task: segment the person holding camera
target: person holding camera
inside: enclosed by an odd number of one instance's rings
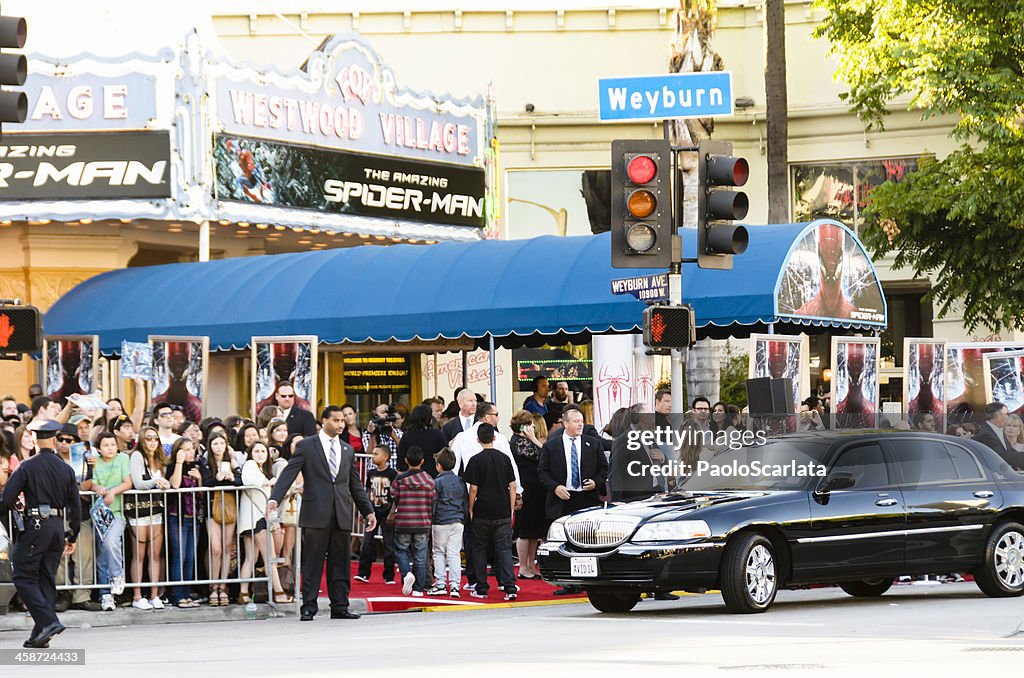
[[[391,452],[390,466],[397,469],[398,457],[398,446],[404,433],[396,426],[398,418],[393,404],[381,403],[374,409],[373,416],[362,435],[363,450],[372,450],[378,446],[386,446]]]

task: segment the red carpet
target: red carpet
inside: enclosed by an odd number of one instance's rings
[[[383,564],[375,563],[372,570],[369,583],[362,583],[352,579],[350,597],[366,599],[370,612],[385,612],[455,604],[462,606],[469,606],[490,603],[504,603],[504,594],[498,587],[497,582],[493,577],[489,578],[490,589],[487,599],[472,598],[469,591],[460,590],[460,599],[453,599],[447,596],[406,597],[402,595],[401,584],[396,571],[396,584],[386,586],[383,582]],[[529,602],[574,599],[586,599],[584,594],[573,596],[553,596],[552,592],[557,588],[541,580],[523,580],[517,578],[516,584],[520,587],[516,602]],[[325,574],[320,584],[320,596],[326,596],[327,587]],[[352,576],[358,572],[358,563],[352,562]],[[461,583],[466,584],[465,575]]]

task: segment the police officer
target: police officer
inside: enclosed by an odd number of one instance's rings
[[[0,509],[12,508],[21,492],[25,494],[25,512],[19,529],[20,533],[13,550],[14,585],[35,622],[31,636],[23,645],[27,648],[47,648],[51,638],[65,630],[56,615],[56,572],[61,556],[73,554],[81,523],[81,506],[74,470],[56,455],[49,445],[63,426],[54,420],[41,420],[29,425],[38,453],[22,463],[10,477],[0,499]],[[65,533],[65,517],[69,529]]]

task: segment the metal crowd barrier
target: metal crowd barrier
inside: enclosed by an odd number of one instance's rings
[[[237,528],[243,493],[260,493],[264,499],[269,496],[264,488],[244,486],[217,486],[173,489],[131,490],[121,494],[125,525],[122,541],[126,593],[138,588],[148,600],[149,590],[155,587],[167,589],[164,594],[173,606],[178,602],[170,590],[174,587],[250,584],[250,599],[259,587],[266,587],[269,605],[275,609],[272,569],[289,561],[275,557],[275,525],[267,525],[265,547],[262,553],[257,553],[254,536],[252,565],[248,572],[242,572],[245,559],[244,539]],[[99,582],[97,554],[100,543],[87,508],[100,496],[83,490],[82,527],[75,552],[63,558],[58,574],[58,591],[72,591],[73,602],[85,602],[74,600],[74,592],[109,588],[109,582]],[[132,575],[132,559],[138,557],[140,546],[139,529],[128,526],[133,514],[124,505],[130,497],[151,497],[162,499],[160,540],[159,577],[148,576],[148,551],[138,582]],[[171,577],[171,535],[169,529],[173,513],[180,517],[180,523],[192,523],[193,537],[190,552],[193,563],[192,577]],[[221,538],[221,569],[228,568],[216,577],[209,576],[212,571],[213,550],[209,542],[209,521],[213,521],[211,504],[221,493],[234,499],[236,518],[232,524],[222,517],[218,524],[222,534],[228,529],[232,533],[230,539]],[[291,564],[295,573],[295,585],[284,593],[297,597],[299,579],[298,562],[300,535],[296,534],[296,557]],[[178,571],[184,573],[188,552],[179,546],[176,553]],[[265,573],[262,577],[255,575],[257,556],[262,556]],[[193,516],[183,516],[188,498],[193,500]],[[12,515],[7,522],[8,533],[17,538]],[[265,517],[263,511],[255,510],[252,517],[252,524]],[[238,566],[232,568],[232,550]]]

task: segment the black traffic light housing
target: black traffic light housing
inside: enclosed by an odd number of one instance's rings
[[[2,133],[2,123],[23,123],[27,116],[28,103],[26,93],[18,90],[2,89],[0,93],[0,133]],[[27,62],[24,54],[0,53],[0,86],[5,88],[24,86],[27,75]],[[20,49],[24,47],[27,34],[27,25],[24,18],[18,17],[0,16],[0,48],[13,48]]]
[[[672,149],[668,140],[616,140],[612,142],[611,173],[611,203],[610,228],[612,235],[611,263],[614,268],[668,268],[672,261],[673,218],[672,213]]]
[[[647,307],[643,312],[643,343],[650,348],[659,349],[681,349],[690,347],[696,342],[695,322],[692,308],[688,305],[656,305]]]
[[[41,314],[35,306],[0,304],[0,359],[20,360],[22,354],[39,352],[42,348],[43,342],[43,335]]]
[[[732,255],[741,254],[747,249],[748,233],[744,226],[732,222],[744,219],[748,213],[749,201],[745,193],[728,189],[745,185],[749,175],[749,166],[745,158],[732,156],[732,144],[727,142],[703,141],[699,143],[698,160],[698,212],[697,216],[698,246],[697,258],[699,268],[732,269]]]

